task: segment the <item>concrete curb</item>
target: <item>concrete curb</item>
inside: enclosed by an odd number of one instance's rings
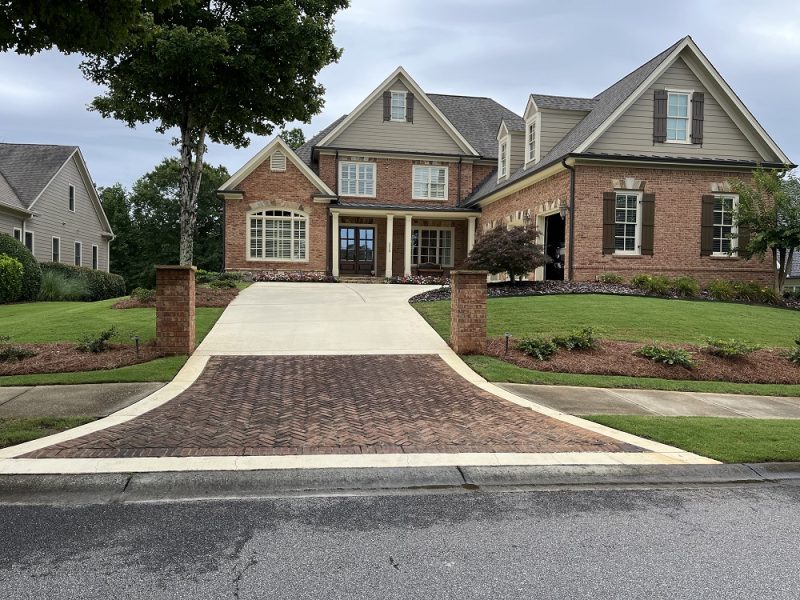
[[[502,491],[588,487],[753,484],[800,480],[800,463],[766,463],[762,464],[700,465],[598,465],[475,467],[371,468],[321,469],[291,469],[276,471],[217,471],[66,475],[0,475],[0,504],[95,504],[327,495],[355,495],[412,493]]]

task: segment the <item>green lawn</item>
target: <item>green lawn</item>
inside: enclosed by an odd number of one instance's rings
[[[79,426],[94,420],[93,418],[83,417],[43,417],[39,418],[0,418],[0,449],[56,433]]]
[[[601,424],[728,463],[759,462],[800,461],[800,420],[745,419],[704,417],[677,417],[597,415],[586,418]]]
[[[702,343],[706,337],[734,338],[767,346],[790,347],[800,332],[800,312],[768,307],[715,302],[688,301],[605,295],[554,295],[533,297],[493,298],[488,301],[488,334],[493,337],[509,332],[517,339],[528,336],[548,336],[566,334],[581,327],[592,326],[599,337],[624,341],[655,341],[679,343]],[[447,339],[450,333],[450,301],[438,301],[413,305],[441,336]]]

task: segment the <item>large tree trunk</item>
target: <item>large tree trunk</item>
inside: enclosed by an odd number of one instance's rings
[[[181,146],[180,213],[180,247],[179,264],[187,266],[191,266],[193,262],[193,242],[196,231],[197,201],[203,168],[206,128],[201,129],[194,141],[191,130],[188,126],[181,134]]]

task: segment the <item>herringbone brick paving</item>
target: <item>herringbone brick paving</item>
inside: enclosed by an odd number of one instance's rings
[[[319,454],[467,452],[608,452],[643,450],[540,414],[497,397],[468,383],[436,355],[369,356],[246,356],[212,357],[196,382],[171,401],[128,422],[33,452],[25,457],[83,458]]]

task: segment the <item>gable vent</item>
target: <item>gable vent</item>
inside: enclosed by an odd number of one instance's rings
[[[286,157],[284,153],[278,150],[277,150],[270,156],[270,169],[273,171],[286,171]]]

